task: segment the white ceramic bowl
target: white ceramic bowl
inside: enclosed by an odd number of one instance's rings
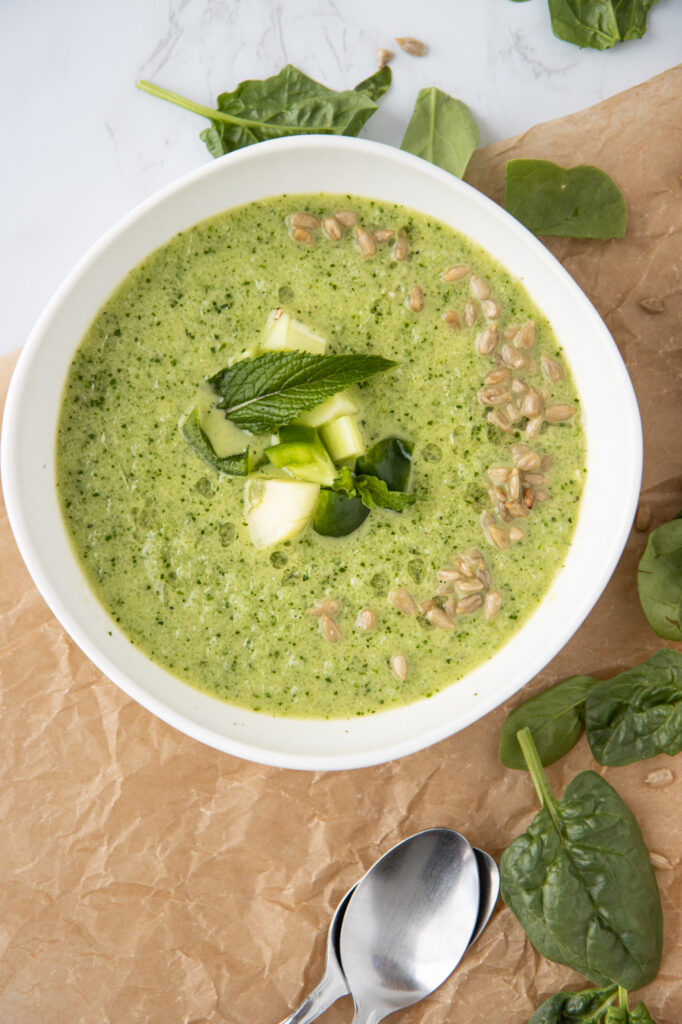
[[[12,380],[4,416],[1,451],[3,487],[10,520],[20,551],[38,588],[61,623],[91,660],[132,698],[180,731],[216,748],[254,761],[291,768],[340,769],[374,764],[416,751],[472,723],[523,686],[556,654],[581,624],[605,587],[626,542],[639,494],[642,453],[641,425],[632,385],[614,342],[584,294],[543,245],[488,198],[449,174],[400,150],[366,141],[317,135],[261,143],[206,165],[149,199],[108,232],[71,273],[47,307],[26,344]],[[158,667],[128,642],[93,595],[70,546],[55,488],[55,436],[62,391],[73,353],[101,305],[131,268],[178,232],[224,209],[275,194],[320,191],[357,194],[405,204],[442,220],[471,237],[516,275],[551,322],[573,370],[581,398],[587,442],[587,476],[576,531],[566,562],[539,608],[505,647],[463,679],[428,700],[368,717],[329,721],[283,719],[236,708],[197,691]]]

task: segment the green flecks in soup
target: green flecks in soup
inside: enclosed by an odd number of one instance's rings
[[[451,684],[505,643],[539,603],[564,560],[576,520],[584,473],[584,445],[575,387],[551,327],[513,276],[473,243],[435,220],[400,206],[346,196],[280,197],[231,210],[181,233],[135,268],[103,307],[75,354],[65,390],[57,439],[58,485],[65,518],[84,570],[101,602],[131,641],[171,673],[220,699],[276,715],[331,717],[362,715],[418,700]],[[269,314],[278,306],[328,340],[330,354],[360,353],[385,356],[399,365],[356,386],[357,420],[366,447],[392,435],[413,443],[410,488],[420,499],[400,512],[375,508],[348,537],[321,536],[312,529],[269,549],[252,545],[245,516],[244,477],[222,474],[201,459],[177,427],[195,405],[203,383],[258,343]],[[321,219],[340,209],[354,211],[367,232],[381,229],[392,237],[367,240],[343,224],[340,240],[314,228],[299,238],[287,217],[304,208]]]

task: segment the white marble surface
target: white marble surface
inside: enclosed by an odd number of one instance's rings
[[[429,55],[418,60],[399,52],[393,64],[394,86],[364,131],[369,137],[399,145],[418,88],[434,84],[467,102],[478,120],[484,144],[514,134],[534,124],[587,106],[679,63],[682,37],[682,1],[661,0],[650,14],[647,36],[604,53],[579,49],[552,37],[546,0],[517,3],[503,0],[276,0],[4,0],[0,6],[0,50],[3,157],[0,162],[2,263],[0,354],[22,345],[45,303],[71,267],[104,230],[147,195],[210,158],[197,135],[206,122],[134,89],[140,76],[212,106],[216,93],[233,88],[242,78],[270,76],[288,61],[334,88],[349,88],[374,70],[376,46],[395,47],[394,35],[414,35],[429,43]]]

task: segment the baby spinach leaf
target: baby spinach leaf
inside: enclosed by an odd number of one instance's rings
[[[564,992],[553,995],[542,1004],[533,1015],[529,1024],[602,1024],[605,1009],[612,1003],[619,987],[615,984],[602,988],[594,988],[576,992]]]
[[[616,791],[594,771],[583,771],[570,782],[560,801],[553,796],[528,729],[519,732],[519,741],[543,807],[525,833],[515,839],[502,855],[500,866],[502,896],[539,952],[549,959],[573,968],[598,985],[616,982],[629,990],[649,984],[658,971],[662,946],[662,916],[660,898],[648,852],[635,817]]]
[[[401,145],[401,149],[419,156],[461,178],[464,174],[469,161],[480,140],[479,128],[468,107],[462,102],[434,87],[420,89],[411,118]]]
[[[211,126],[200,134],[212,156],[217,157],[263,140],[298,134],[319,133],[355,136],[377,108],[376,100],[390,86],[390,70],[388,75],[377,72],[354,89],[337,92],[308,77],[292,65],[286,65],[279,73],[264,80],[245,80],[233,91],[218,95],[217,110],[204,106],[144,80],[137,82],[137,88],[182,107],[210,120]]]
[[[392,81],[392,75],[390,67],[386,65],[355,86],[355,92],[364,92],[370,99],[376,103],[388,90]]]
[[[614,766],[625,765],[652,757],[660,753],[674,755],[682,750],[682,653],[671,649],[665,649],[658,652],[645,662],[595,686],[588,693],[585,708],[585,717],[587,737],[594,756],[600,764]]]
[[[682,518],[678,517],[651,531],[645,551],[639,564],[637,581],[640,601],[649,623],[658,636],[671,640],[682,640]]]
[[[577,45],[602,50],[609,49],[617,42],[641,37],[646,30],[647,13],[657,0],[549,0],[549,8],[553,33],[559,38]]]
[[[389,489],[403,492],[407,488],[411,468],[414,443],[398,437],[388,437],[381,440],[374,445],[363,455],[357,459],[355,469],[356,474],[376,476],[385,481]]]
[[[505,209],[536,235],[552,235],[565,237],[606,239],[623,237],[628,223],[624,195],[609,176],[598,168],[586,164],[567,169],[546,160],[515,159],[507,162],[505,176]]]
[[[299,415],[347,387],[393,367],[396,363],[380,356],[359,354],[341,355],[316,355],[300,351],[267,352],[255,358],[241,360],[210,378],[209,382],[220,397],[218,407],[224,410],[226,417],[244,429],[257,433],[272,431],[290,422]]]
[[[640,1002],[634,1009],[629,1010],[625,1007],[615,1006],[609,1007],[603,1020],[603,1024],[655,1024],[644,1003]]]
[[[517,732],[525,727],[529,728],[542,763],[546,766],[559,759],[575,745],[584,730],[584,707],[587,694],[597,681],[589,677],[580,675],[570,677],[557,683],[519,705],[508,715],[501,732],[499,750],[500,761],[509,768],[526,770],[526,762],[517,740]]]
[[[229,475],[247,475],[252,467],[248,449],[241,453],[223,458],[217,455],[208,437],[201,427],[198,409],[195,407],[182,422],[181,431],[185,439],[195,452],[209,465],[214,469]]]

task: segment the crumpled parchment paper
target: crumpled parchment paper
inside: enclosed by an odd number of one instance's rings
[[[549,666],[507,705],[438,745],[404,759],[356,772],[302,773],[254,765],[208,749],[153,718],[98,672],[65,634],[38,595],[17,553],[3,508],[0,514],[0,806],[0,1021],[4,1024],[254,1024],[277,1024],[321,977],[327,925],[337,900],[379,854],[414,831],[437,825],[453,826],[496,857],[537,812],[537,801],[528,775],[503,768],[496,759],[500,727],[509,708],[554,680],[576,673],[608,675],[645,659],[662,645],[643,618],[634,573],[647,536],[634,530],[613,579],[587,621]],[[682,65],[591,109],[534,128],[523,135],[478,151],[466,177],[501,202],[505,160],[519,156],[547,158],[565,165],[592,162],[611,174],[626,194],[630,225],[625,239],[604,242],[548,239],[548,245],[595,303],[620,347],[634,381],[643,419],[645,443],[643,494],[656,526],[682,509],[681,367],[682,279]],[[591,766],[604,774],[634,809],[656,861],[665,915],[665,951],[658,979],[641,993],[658,1024],[682,1021],[682,755],[623,768],[599,769],[584,740],[547,774],[558,793],[576,772]],[[404,1024],[524,1022],[551,991],[584,985],[580,976],[540,958],[501,901],[487,929],[453,976],[433,996],[402,1014]],[[654,789],[644,781],[652,769],[671,767],[673,783]],[[352,1003],[345,997],[324,1018],[331,1024],[351,1020]],[[0,393],[4,395],[13,364],[11,356],[0,361]],[[639,302],[656,298],[664,311],[648,313]]]

